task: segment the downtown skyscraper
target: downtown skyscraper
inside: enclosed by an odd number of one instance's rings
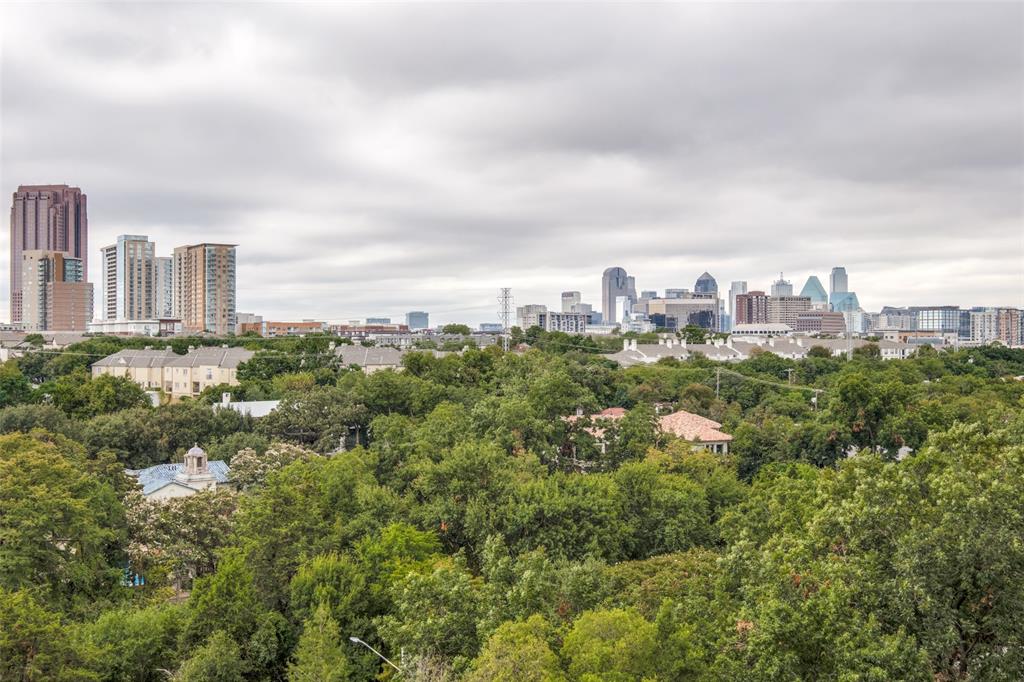
[[[10,222],[10,318],[13,323],[21,323],[23,319],[22,268],[24,251],[56,252],[81,261],[82,268],[81,281],[88,281],[88,235],[87,198],[80,188],[61,184],[57,185],[22,185],[13,193]]]

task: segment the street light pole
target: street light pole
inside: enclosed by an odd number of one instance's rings
[[[355,636],[350,636],[349,638],[351,642],[363,645],[365,647],[371,651],[401,674],[403,670],[366,642]]]

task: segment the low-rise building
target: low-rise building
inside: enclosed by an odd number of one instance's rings
[[[586,332],[587,326],[587,315],[580,313],[565,313],[546,311],[541,313],[537,317],[537,326],[541,327],[545,332],[557,331],[572,334],[582,334]]]
[[[804,333],[839,335],[845,334],[846,330],[845,318],[843,313],[820,310],[808,310],[797,314],[792,325],[795,332]]]
[[[125,470],[126,474],[136,479],[146,501],[159,502],[174,498],[187,497],[205,490],[211,490],[229,485],[229,466],[221,460],[208,461],[206,453],[196,445],[186,454],[182,463],[162,464],[139,470]]]
[[[107,375],[127,377],[145,389],[161,390],[175,401],[184,397],[196,397],[207,388],[219,385],[238,385],[237,369],[240,364],[252,358],[255,352],[242,348],[216,347],[203,347],[191,350],[186,355],[178,355],[169,349],[159,351],[150,349],[139,350],[124,349],[92,364],[92,377]]]
[[[119,320],[96,320],[88,323],[88,332],[95,334],[122,336],[149,336],[158,337],[180,335],[184,329],[181,320],[176,318],[161,319]]]

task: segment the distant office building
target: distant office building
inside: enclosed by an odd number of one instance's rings
[[[718,291],[717,282],[706,270],[695,282],[694,293],[701,294],[712,294],[717,296]]]
[[[604,320],[609,323],[616,323],[622,317],[615,314],[616,298],[623,296],[630,297],[630,287],[635,285],[624,269],[620,267],[610,267],[605,270],[602,277],[602,284],[601,288],[602,294],[601,309]]]
[[[846,333],[845,317],[843,313],[825,311],[821,310],[808,310],[797,314],[792,325],[795,332],[818,333],[838,336]]]
[[[406,314],[406,325],[412,330],[420,330],[429,328],[429,313],[424,311],[411,311]]]
[[[773,296],[769,298],[769,322],[785,324],[795,329],[795,324],[797,316],[801,313],[811,310],[811,301],[809,297],[797,296]]]
[[[66,185],[22,185],[13,193],[10,223],[10,312],[12,323],[22,322],[22,252],[32,250],[65,253],[68,257],[80,259],[82,266],[82,282],[88,281],[88,237],[87,198],[80,188]]]
[[[845,292],[835,292],[830,295],[830,307],[832,311],[847,313],[856,312],[860,310],[860,304],[856,293],[847,291]]]
[[[63,252],[36,250],[21,251],[21,267],[22,279],[20,289],[22,305],[22,323],[26,331],[86,331],[93,314],[93,293],[92,284],[83,281],[84,271],[83,259],[67,257]]]
[[[658,298],[658,294],[656,290],[642,290],[640,294],[640,300],[648,300]]]
[[[667,288],[665,291],[665,299],[679,299],[687,297],[690,293],[689,289],[683,288]]]
[[[319,334],[324,333],[327,327],[325,322],[313,320],[304,320],[293,322],[280,322],[268,321],[262,323],[262,336],[269,337],[302,336],[309,334]]]
[[[828,294],[817,276],[811,275],[807,280],[800,293],[800,296],[809,298],[811,302],[811,307],[816,310],[826,310],[828,306]]]
[[[586,303],[575,303],[569,312],[576,313],[580,313],[584,314],[588,316],[588,318],[593,315],[593,305]]]
[[[673,330],[682,329],[687,326],[692,325],[711,330],[716,330],[720,327],[719,314],[719,303],[717,298],[708,298],[655,299],[648,302],[648,318],[655,327]]]
[[[154,290],[154,305],[155,315],[159,318],[169,318],[173,316],[173,259],[169,257],[155,257],[154,262],[154,268],[156,280]]]
[[[391,324],[391,319],[383,317],[368,317],[365,321],[367,325],[384,325]]]
[[[479,326],[479,331],[489,333],[501,333],[504,331],[503,327],[501,323],[481,323]]]
[[[834,267],[831,272],[830,277],[830,295],[845,293],[849,291],[848,276],[845,267]]]
[[[913,329],[917,331],[928,331],[942,333],[952,333],[959,334],[961,326],[960,319],[960,306],[913,306],[908,309],[914,316],[915,323]]]
[[[101,283],[102,293],[100,317],[104,320],[150,320],[158,317],[155,306],[156,300],[157,275],[155,257],[155,244],[142,235],[122,235],[117,237],[116,244],[101,248],[101,264],[102,268]]]
[[[234,331],[236,324],[236,245],[226,244],[203,243],[174,248],[173,256],[174,294],[173,298],[174,316],[180,319],[186,332],[208,332],[219,335],[226,335]]]
[[[731,283],[728,295],[729,297],[728,313],[729,319],[729,330],[736,322],[736,295],[747,293],[747,281],[733,281]]]
[[[561,311],[564,313],[568,313],[573,312],[573,306],[581,304],[581,293],[578,291],[566,291],[561,293]]]
[[[915,316],[908,308],[900,308],[885,306],[879,313],[873,329],[884,330],[901,330],[910,331],[915,329]]]
[[[635,283],[635,276],[627,276],[627,295],[631,303],[632,302],[636,302],[638,299]]]
[[[236,312],[236,321],[235,334],[240,336],[250,332],[263,335],[263,323],[264,321],[262,316],[251,313]]]
[[[780,278],[772,284],[770,291],[773,298],[780,297],[788,297],[793,296],[793,288],[791,282],[784,279],[781,272],[780,274]]]
[[[579,313],[561,313],[546,311],[538,314],[538,326],[547,331],[557,331],[572,334],[582,334],[586,332],[587,324],[587,316]]]
[[[765,292],[756,290],[736,295],[736,309],[733,321],[734,326],[742,324],[767,324],[769,320],[769,298]]]
[[[539,314],[547,312],[547,307],[542,304],[528,304],[523,306],[517,307],[516,312],[517,326],[524,331],[534,326],[539,326],[540,322],[539,318]]]

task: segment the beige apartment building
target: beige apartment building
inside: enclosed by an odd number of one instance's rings
[[[93,308],[93,293],[92,284],[84,281],[84,264],[82,259],[71,257],[62,252],[39,250],[21,251],[20,266],[20,298],[22,309],[22,324],[26,331],[86,331],[92,318]]]
[[[238,385],[237,372],[238,366],[252,358],[254,352],[242,348],[203,347],[190,350],[186,355],[178,355],[169,349],[159,350],[122,350],[98,361],[92,365],[92,377],[107,375],[129,378],[145,390],[161,390],[174,401],[187,397],[196,397],[207,388],[223,384]]]
[[[205,243],[174,248],[172,265],[173,295],[172,300],[174,317],[181,319],[185,333],[198,333],[207,332],[219,335],[234,333],[236,328],[236,245]]]

